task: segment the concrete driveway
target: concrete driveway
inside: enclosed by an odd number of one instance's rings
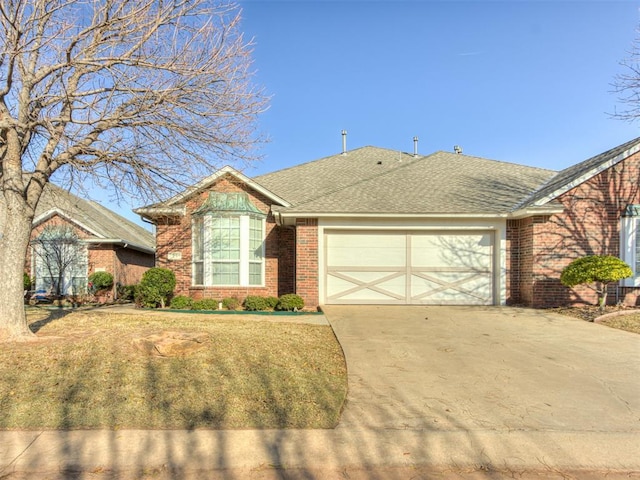
[[[470,450],[485,449],[487,458],[493,465],[519,458],[540,459],[540,463],[560,464],[587,467],[638,469],[640,464],[640,336],[544,311],[496,307],[328,306],[325,312],[344,350],[349,372],[348,402],[339,429],[373,429],[422,431],[425,442],[464,433],[458,451],[450,448],[453,462],[458,454],[462,463],[477,453]]]

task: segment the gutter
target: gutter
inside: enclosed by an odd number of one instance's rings
[[[129,248],[140,251],[144,253],[155,254],[155,248],[152,248],[133,243],[122,239],[93,238],[91,239],[85,239],[84,242],[91,244],[109,244],[122,246],[124,248]]]
[[[143,207],[132,210],[138,215],[146,217],[150,219],[155,217],[164,216],[173,216],[177,215],[184,216],[186,212],[186,208],[183,204],[182,206],[172,207]]]
[[[534,207],[526,207],[515,211],[510,213],[507,217],[509,219],[520,219],[533,216],[546,215],[551,215],[563,213],[565,209],[560,205],[558,206]]]

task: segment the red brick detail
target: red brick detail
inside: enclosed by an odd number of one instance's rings
[[[247,295],[276,296],[294,292],[294,233],[292,229],[276,225],[274,218],[270,211],[271,201],[265,196],[255,191],[232,175],[224,175],[207,189],[189,198],[185,204],[185,215],[177,218],[167,218],[157,222],[156,235],[156,262],[158,266],[171,269],[176,275],[176,295],[186,295],[195,299],[210,298],[219,300],[229,297],[235,297],[242,301]],[[192,285],[192,235],[191,228],[192,218],[191,214],[207,200],[210,191],[227,193],[234,192],[246,192],[255,206],[267,215],[265,226],[265,279],[263,287],[205,287]],[[169,260],[169,253],[179,253],[181,258],[177,260]]]
[[[556,201],[566,208],[563,213],[550,216],[538,216],[507,222],[507,269],[508,301],[535,307],[550,307],[563,305],[595,304],[598,297],[592,289],[580,286],[572,289],[563,286],[559,280],[561,272],[572,260],[588,255],[620,255],[620,219],[627,205],[640,203],[640,154],[635,154],[616,165],[604,171],[562,195]],[[623,301],[628,304],[638,305],[640,289],[610,286],[608,302]]]
[[[319,294],[318,243],[318,219],[308,218],[306,219],[297,219],[296,224],[296,293],[301,296],[304,300],[306,307],[316,307],[319,303]]]

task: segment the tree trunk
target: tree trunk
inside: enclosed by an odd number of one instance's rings
[[[608,289],[608,284],[602,282],[598,282],[596,290],[598,297],[598,304],[600,312],[604,312],[606,306]]]
[[[6,207],[1,209],[4,218],[0,219],[0,226],[5,227],[0,230],[0,278],[2,282],[2,288],[0,288],[0,341],[27,339],[33,335],[27,324],[24,303],[24,291],[23,276],[33,217],[32,209],[28,207],[25,200],[18,195],[5,193]]]

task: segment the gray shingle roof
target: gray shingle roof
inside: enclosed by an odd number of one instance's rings
[[[404,153],[372,147],[364,147],[344,155],[337,155],[299,166],[258,177],[254,180],[292,203],[293,207],[279,210],[294,213],[311,213],[448,214],[493,214],[508,213],[534,190],[552,177],[556,172],[537,168],[445,152],[439,152],[426,156],[414,156]]]
[[[334,155],[253,178],[259,184],[295,205],[329,194],[366,179],[394,169],[401,165],[413,162],[420,158],[406,153],[376,147],[368,146],[349,151],[345,154]]]
[[[147,230],[97,203],[80,198],[63,189],[52,184],[48,184],[45,189],[36,209],[36,219],[50,211],[57,209],[73,221],[77,222],[86,227],[96,234],[98,238],[102,238],[106,240],[121,240],[134,248],[140,248],[153,251],[155,247],[155,239],[153,234]]]
[[[610,163],[620,161],[630,154],[640,150],[640,137],[639,137],[563,170],[558,173],[545,184],[535,191],[521,203],[521,206],[530,206],[543,204],[553,200],[563,193],[598,173],[604,168],[608,168]]]

